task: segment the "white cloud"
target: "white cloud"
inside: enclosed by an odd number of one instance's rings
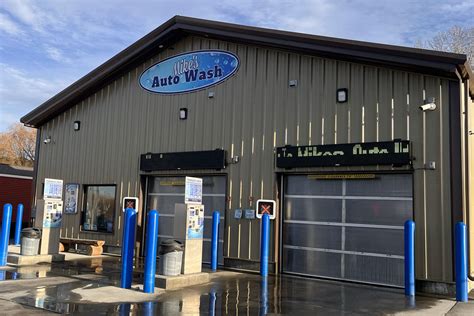
[[[16,121],[17,123],[21,116],[25,115],[32,109],[45,101],[66,87],[70,83],[62,79],[52,79],[48,77],[43,78],[33,77],[26,72],[12,67],[8,65],[0,63],[0,105],[1,129]]]
[[[45,50],[49,58],[55,61],[60,62],[66,63],[70,62],[70,59],[64,56],[63,52],[59,49],[55,47],[49,45],[45,45]]]
[[[44,11],[40,9],[29,0],[24,0],[20,1],[16,0],[3,0],[3,4],[6,10],[16,19],[22,23],[31,27],[37,31],[42,31],[47,23],[47,17],[44,13]]]
[[[0,30],[10,35],[14,35],[15,36],[19,35],[23,33],[18,25],[7,15],[0,12]]]

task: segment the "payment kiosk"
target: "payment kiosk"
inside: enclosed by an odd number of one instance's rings
[[[202,205],[202,178],[185,177],[185,203],[179,203],[175,204],[174,231],[174,237],[184,244],[184,250],[182,268],[182,274],[200,273],[202,264],[203,241],[204,223],[204,205]]]
[[[185,274],[201,272],[203,245],[204,217],[204,206],[201,204],[175,204],[174,236],[176,239],[184,244],[184,250],[182,268],[182,273]]]

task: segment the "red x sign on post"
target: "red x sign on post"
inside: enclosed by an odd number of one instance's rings
[[[276,208],[275,206],[276,204],[274,200],[264,200],[262,199],[257,201],[256,206],[256,216],[257,218],[261,218],[264,214],[268,214],[270,218],[270,219],[274,219],[276,214]]]

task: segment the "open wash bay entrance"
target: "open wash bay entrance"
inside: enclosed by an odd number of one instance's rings
[[[285,177],[283,219],[282,249],[283,259],[282,272],[395,286],[402,286],[404,281],[404,248],[403,235],[404,222],[413,216],[412,174],[375,174],[363,179],[326,179],[313,175],[289,175]]]
[[[149,177],[148,180],[146,210],[157,209],[160,215],[159,220],[159,227],[158,244],[164,239],[172,239],[174,226],[174,211],[176,203],[184,203],[185,193],[185,176],[176,176],[168,177]],[[203,192],[202,196],[205,216],[204,228],[203,251],[203,263],[210,263],[211,238],[212,224],[212,213],[217,209],[220,213],[218,260],[219,264],[223,265],[223,236],[226,195],[226,176],[196,176],[203,179]]]

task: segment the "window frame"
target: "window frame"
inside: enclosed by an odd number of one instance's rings
[[[83,194],[82,198],[83,204],[81,210],[82,213],[81,216],[80,231],[85,233],[106,234],[115,234],[116,215],[117,195],[117,185],[112,183],[113,184],[84,184],[82,192]],[[113,221],[112,230],[111,232],[100,230],[88,230],[84,229],[84,223],[86,215],[87,201],[87,191],[88,187],[114,187],[114,194],[113,211],[113,215],[112,217]]]

